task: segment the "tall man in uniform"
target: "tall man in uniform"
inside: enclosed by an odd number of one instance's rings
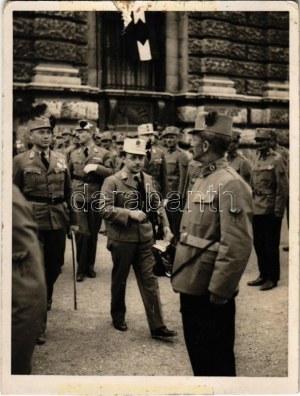
[[[105,180],[102,188],[101,203],[101,215],[106,221],[108,241],[107,249],[111,251],[113,263],[111,291],[111,314],[114,327],[120,331],[127,331],[127,325],[125,319],[126,308],[125,301],[126,284],[131,265],[134,270],[144,305],[152,338],[164,339],[175,336],[175,332],[166,328],[163,318],[157,279],[153,273],[153,268],[155,260],[151,250],[153,243],[153,228],[150,220],[152,215],[157,211],[162,223],[166,240],[170,240],[172,237],[165,211],[155,190],[150,176],[142,172],[144,160],[146,153],[146,142],[141,139],[126,139],[124,140],[125,164],[123,169]]]
[[[13,181],[18,186],[32,206],[35,219],[38,225],[38,237],[43,254],[47,290],[48,310],[51,309],[53,289],[55,283],[60,273],[64,260],[66,238],[66,234],[69,223],[69,209],[71,214],[70,221],[70,230],[77,231],[76,221],[76,217],[72,210],[70,203],[71,195],[70,177],[66,164],[64,155],[49,149],[52,140],[53,130],[48,118],[44,117],[34,119],[30,124],[30,135],[33,145],[32,149],[14,157],[13,170]],[[44,331],[39,338],[37,343],[44,343],[46,340]]]
[[[195,128],[192,132],[194,141],[194,159],[203,163],[201,175],[196,180],[187,200],[180,227],[181,234],[176,253],[172,277],[173,290],[180,293],[180,301],[185,341],[193,371],[195,376],[236,376],[234,351],[235,325],[235,299],[238,289],[238,284],[250,256],[252,248],[252,206],[251,189],[247,184],[228,164],[224,156],[230,141],[232,122],[231,117],[215,113],[199,113],[196,119]]]
[[[69,164],[71,176],[73,180],[73,189],[72,202],[77,212],[79,229],[76,235],[77,255],[77,260],[78,264],[76,280],[81,283],[87,275],[90,278],[96,278],[96,273],[94,269],[97,246],[98,235],[101,224],[99,209],[92,204],[99,199],[101,188],[104,178],[113,173],[109,150],[96,146],[93,140],[94,125],[90,122],[86,120],[80,120],[75,130],[78,134],[81,147],[73,151],[70,156]]]
[[[248,282],[248,286],[261,286],[259,290],[266,291],[276,287],[280,277],[280,255],[279,250],[281,226],[287,200],[288,192],[288,178],[285,164],[282,156],[273,151],[270,146],[272,135],[271,129],[257,129],[255,139],[258,145],[258,152],[253,167],[251,182],[253,193],[253,202],[254,214],[253,223],[254,245],[257,256],[259,272],[259,277],[252,281]]]
[[[228,147],[227,154],[227,159],[231,167],[250,185],[251,174],[251,170],[252,172],[250,161],[238,150],[241,134],[237,131],[233,130],[232,133],[231,141]]]
[[[183,194],[186,178],[188,165],[189,161],[187,155],[178,146],[178,142],[180,138],[180,129],[174,126],[169,126],[162,132],[162,138],[165,140],[167,147],[165,154],[169,192],[169,200],[167,206],[167,212],[172,232],[175,236],[175,240],[178,240],[179,232],[179,228],[182,212],[182,204]]]

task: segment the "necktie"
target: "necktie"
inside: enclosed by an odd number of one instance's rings
[[[44,165],[48,171],[49,166],[49,162],[48,161],[46,158],[45,153],[43,150],[41,153],[41,160]]]
[[[87,146],[84,150],[84,154],[87,159],[89,152],[89,151],[88,147]]]
[[[135,180],[137,184],[137,188],[139,195],[139,210],[145,211],[146,201],[146,193],[143,182],[141,182],[138,176],[134,176],[134,180]]]

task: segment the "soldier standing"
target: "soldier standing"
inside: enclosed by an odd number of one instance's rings
[[[251,173],[252,171],[250,161],[238,150],[241,134],[237,131],[233,130],[232,133],[231,141],[228,147],[227,154],[227,159],[231,167],[250,185]]]
[[[280,257],[279,250],[281,226],[288,194],[288,179],[285,165],[282,156],[273,151],[270,146],[272,135],[271,129],[257,129],[255,139],[258,145],[258,153],[255,159],[252,173],[251,184],[253,191],[253,202],[254,214],[253,223],[254,245],[257,256],[259,272],[259,277],[253,281],[248,282],[248,286],[261,286],[260,290],[265,291],[276,287],[280,277]]]
[[[183,195],[189,161],[187,156],[178,146],[178,141],[180,138],[180,132],[178,128],[174,126],[169,126],[163,131],[162,136],[166,143],[167,147],[165,154],[169,192],[168,197],[169,199],[166,208],[172,232],[177,240],[179,235],[179,228],[182,212],[181,214],[183,199]]]
[[[101,147],[97,147],[93,141],[92,134],[94,130],[94,125],[90,122],[86,120],[79,120],[76,130],[79,136],[80,148],[73,151],[70,156],[69,164],[71,176],[73,180],[73,193],[72,198],[73,206],[76,208],[78,221],[79,229],[76,235],[77,255],[77,260],[78,264],[76,280],[81,283],[87,275],[90,278],[96,278],[96,273],[94,269],[97,245],[98,235],[101,225],[101,220],[99,210],[100,209],[93,205],[93,201],[99,199],[101,188],[104,178],[112,174],[112,166],[109,151]]]
[[[165,199],[169,191],[167,173],[167,169],[165,157],[164,153],[162,149],[154,145],[155,139],[155,132],[153,128],[153,124],[149,123],[150,124],[143,124],[138,126],[138,137],[146,141],[146,154],[143,171],[153,177],[152,178],[155,190],[159,192],[162,196]]]
[[[102,192],[101,216],[106,220],[108,243],[107,248],[111,251],[113,263],[111,293],[111,314],[114,327],[120,331],[127,331],[127,326],[125,319],[126,306],[125,301],[126,284],[131,265],[134,270],[144,305],[152,338],[164,339],[175,336],[176,332],[167,329],[163,321],[162,310],[159,294],[159,288],[157,279],[153,273],[153,268],[155,261],[151,249],[153,242],[153,228],[150,220],[150,216],[153,210],[158,212],[161,219],[166,240],[170,240],[172,236],[164,209],[153,187],[152,180],[150,176],[142,172],[144,159],[146,152],[146,142],[141,139],[128,139],[124,140],[125,164],[123,169],[104,181]]]
[[[179,292],[185,341],[193,370],[195,376],[235,376],[234,336],[235,318],[235,297],[237,293],[239,281],[244,271],[252,250],[252,208],[251,189],[244,181],[228,164],[224,156],[230,140],[232,121],[231,117],[215,113],[199,113],[196,119],[195,128],[192,132],[194,141],[194,158],[203,164],[201,175],[196,180],[185,207],[180,227],[181,234],[176,253],[172,277],[172,284],[174,291]]]
[[[77,231],[76,221],[76,217],[72,210],[70,203],[71,193],[70,177],[67,168],[64,155],[49,149],[52,140],[53,130],[48,118],[44,117],[34,119],[30,124],[30,135],[33,146],[31,150],[14,157],[13,172],[13,181],[18,186],[32,206],[35,219],[38,225],[38,237],[43,254],[47,291],[47,310],[51,309],[53,289],[55,283],[60,273],[62,265],[64,264],[64,258],[66,239],[66,234],[69,223],[69,210],[71,211],[70,224],[70,230]],[[38,343],[43,344],[46,340],[44,332],[45,328],[38,339]]]

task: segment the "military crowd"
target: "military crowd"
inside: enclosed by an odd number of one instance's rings
[[[239,283],[254,245],[258,264],[258,277],[247,284],[266,291],[276,287],[280,278],[279,244],[282,218],[288,206],[288,150],[277,143],[275,129],[258,128],[255,137],[257,151],[254,160],[247,159],[239,149],[240,133],[232,128],[232,117],[221,114],[200,112],[197,116],[194,128],[189,131],[191,145],[187,144],[180,129],[171,125],[158,132],[152,123],[139,125],[136,132],[101,132],[90,120],[79,120],[74,130],[64,130],[58,134],[52,120],[46,117],[35,118],[29,124],[29,143],[27,147],[16,145],[13,167],[13,258],[12,309],[12,374],[31,374],[31,354],[35,344],[46,343],[47,311],[51,310],[54,286],[64,263],[66,238],[73,235],[76,241],[77,283],[96,276],[95,263],[99,233],[107,234],[107,248],[111,254],[112,263],[111,286],[111,314],[113,328],[127,332],[125,295],[127,278],[132,265],[144,305],[151,337],[164,341],[177,336],[176,331],[169,329],[164,322],[158,282],[153,270],[156,264],[154,250],[156,240],[161,239],[165,241],[163,252],[172,246],[176,249],[171,275],[172,289],[180,294],[180,307],[185,341],[194,375],[201,376],[236,376],[234,349],[235,303]]]

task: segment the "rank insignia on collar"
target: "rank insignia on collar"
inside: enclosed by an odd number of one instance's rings
[[[94,148],[94,152],[98,153],[99,151],[95,146]]]
[[[123,171],[121,175],[122,179],[127,179],[128,177],[127,173],[124,171]]]
[[[217,167],[213,164],[212,163],[209,167],[210,172],[211,171],[214,171],[216,168]]]
[[[58,162],[57,165],[59,168],[63,168],[63,164],[60,162]]]
[[[34,157],[34,151],[31,151],[30,154],[30,159],[33,159]]]

